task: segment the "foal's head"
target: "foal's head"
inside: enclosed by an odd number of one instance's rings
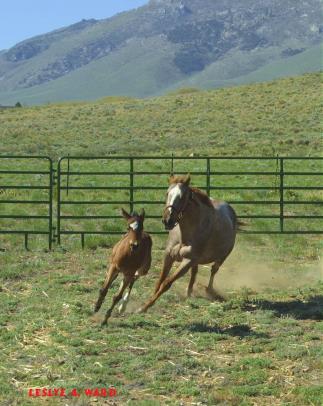
[[[168,190],[166,194],[166,205],[163,213],[163,217],[162,221],[165,226],[165,230],[172,230],[181,218],[186,208],[189,201],[191,195],[191,191],[189,186],[190,182],[190,176],[189,174],[185,176],[171,176],[169,180],[169,186]]]
[[[135,212],[131,213],[131,215],[128,213],[122,208],[121,210],[122,212],[122,216],[126,219],[128,226],[128,237],[130,248],[132,252],[136,250],[139,246],[141,242],[142,237],[143,225],[145,214],[145,213],[144,209],[141,209],[140,213]]]

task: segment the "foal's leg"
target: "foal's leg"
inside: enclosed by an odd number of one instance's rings
[[[187,291],[187,297],[190,297],[192,294],[193,288],[198,270],[198,266],[196,265],[191,268],[191,276]]]
[[[214,281],[214,277],[215,275],[218,271],[220,267],[221,263],[215,262],[211,268],[211,273],[208,286],[207,285],[206,291],[209,296],[213,299],[217,299],[221,301],[225,300],[224,299],[223,296],[219,295],[215,290],[213,286]]]
[[[109,317],[110,317],[114,307],[119,302],[122,297],[125,290],[129,284],[129,279],[124,278],[117,294],[113,296],[113,299],[111,307],[108,310],[102,323],[102,326],[107,324],[107,321]]]
[[[155,287],[155,289],[154,293],[156,294],[159,290],[161,285],[168,275],[174,262],[174,258],[169,255],[171,254],[167,253],[166,253],[164,257],[163,266],[159,279]]]
[[[165,279],[161,284],[159,289],[148,301],[139,311],[141,313],[146,312],[148,308],[152,306],[160,296],[170,288],[174,281],[182,276],[186,273],[188,272],[192,265],[192,261],[189,259],[184,259],[181,263],[178,269],[174,275]]]
[[[128,290],[122,299],[122,302],[119,307],[118,310],[120,314],[124,312],[126,309],[129,299],[131,291],[135,281],[136,281],[138,277],[134,277],[134,278],[131,282],[129,286]]]
[[[103,286],[100,290],[98,299],[96,303],[94,312],[97,312],[100,308],[111,285],[118,275],[118,271],[115,266],[111,265],[107,273]]]

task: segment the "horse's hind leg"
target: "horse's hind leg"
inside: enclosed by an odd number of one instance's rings
[[[98,299],[95,306],[94,312],[97,312],[100,308],[111,285],[118,275],[118,271],[115,266],[111,265],[107,273],[103,286],[100,290]]]
[[[215,262],[211,268],[211,273],[208,286],[207,285],[206,291],[208,295],[211,299],[216,299],[221,301],[225,300],[224,299],[221,295],[216,292],[213,286],[214,281],[214,277],[215,275],[218,271],[222,263]]]
[[[191,268],[191,276],[187,291],[187,297],[190,297],[192,294],[193,288],[194,282],[195,284],[196,277],[198,270],[198,266],[196,265]]]

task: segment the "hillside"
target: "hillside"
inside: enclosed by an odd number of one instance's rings
[[[94,102],[61,104],[0,110],[0,136],[1,154],[45,154],[56,158],[61,155],[74,154],[90,155],[115,154],[168,154],[172,151],[179,155],[188,153],[256,155],[272,155],[276,153],[290,155],[318,155],[322,149],[322,128],[320,124],[321,111],[321,74],[315,73],[293,78],[282,79],[266,83],[207,91],[198,91],[194,89],[183,89],[158,98],[141,100],[129,98],[111,97]]]
[[[143,97],[164,93],[168,89],[191,83],[199,87],[215,87],[259,80],[269,80],[277,77],[295,74],[294,58],[299,57],[307,62],[299,65],[296,74],[319,70],[321,66],[319,44],[322,38],[322,25],[320,19],[321,1],[309,0],[296,5],[293,0],[282,2],[275,0],[266,1],[246,0],[217,1],[209,0],[151,0],[147,5],[105,20],[84,20],[71,26],[21,42],[9,50],[0,53],[0,104],[12,104],[18,101],[33,104],[65,100],[87,100],[110,95],[120,95]],[[312,52],[313,58],[307,58],[307,52]],[[274,63],[274,76],[269,65]]]

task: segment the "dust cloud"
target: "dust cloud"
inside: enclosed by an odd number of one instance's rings
[[[268,289],[279,289],[300,288],[305,286],[309,286],[323,280],[323,259],[318,261],[309,263],[292,263],[265,259],[260,256],[236,250],[224,263],[216,275],[214,281],[214,286],[219,293],[226,294],[243,288],[247,288],[255,292],[261,292]],[[197,281],[199,287],[207,285],[210,274],[209,267],[200,266]]]

